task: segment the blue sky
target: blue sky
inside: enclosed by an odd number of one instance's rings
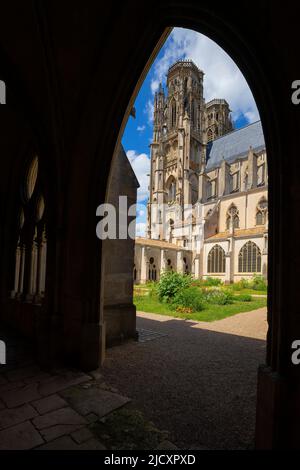
[[[136,114],[136,119],[130,117],[126,126],[122,139],[122,143],[140,184],[138,195],[137,236],[144,236],[146,223],[146,206],[148,198],[148,176],[150,169],[150,150],[149,146],[152,136],[153,102],[154,94],[158,87],[160,82],[165,86],[168,68],[178,59],[192,59],[200,69],[204,71],[204,96],[207,102],[214,98],[225,98],[230,106],[235,128],[239,128],[259,119],[257,108],[251,92],[246,81],[238,68],[229,56],[214,42],[202,34],[182,28],[174,28],[153,63],[142,85],[135,102]]]

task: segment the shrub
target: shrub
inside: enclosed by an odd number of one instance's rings
[[[218,278],[211,277],[207,277],[206,279],[202,281],[202,285],[205,286],[218,286],[222,285],[222,280]]]
[[[183,307],[179,306],[177,307],[176,308],[176,312],[185,314],[189,314],[193,312],[192,308],[190,307]]]
[[[251,285],[252,289],[257,290],[267,291],[267,285],[266,281],[264,277],[259,275],[255,275],[257,276],[254,276],[251,282]]]
[[[203,309],[203,305],[204,301],[203,295],[199,289],[199,288],[191,286],[193,287],[188,287],[184,289],[179,290],[176,294],[172,302],[172,304],[178,312],[177,308],[178,309],[189,309],[193,312],[199,311]]]
[[[152,283],[149,287],[148,296],[151,297],[156,297],[157,295],[157,283]]]
[[[250,287],[250,285],[249,281],[243,278],[241,280],[233,284],[232,287],[234,290],[239,291]]]
[[[206,291],[205,294],[205,300],[208,302],[213,304],[224,305],[233,303],[234,297],[231,292],[227,290],[223,290],[223,291],[215,289],[215,290]]]
[[[195,286],[200,287],[203,285],[203,280],[199,279],[193,279],[191,283],[191,286]]]
[[[168,301],[172,301],[172,300],[179,291],[185,289],[191,285],[192,279],[190,275],[182,274],[176,272],[168,271],[161,275],[160,280],[157,285],[157,293],[159,300],[164,302]]]
[[[252,296],[248,294],[240,294],[235,297],[235,301],[236,300],[243,302],[248,302],[252,301]]]

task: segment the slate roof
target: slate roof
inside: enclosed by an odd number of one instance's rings
[[[261,121],[257,121],[240,129],[235,130],[223,136],[216,139],[207,146],[207,164],[206,169],[209,170],[220,166],[222,162],[223,158],[229,163],[231,163],[235,160],[240,157],[246,156],[251,145],[254,152],[258,152],[265,149],[265,144]]]

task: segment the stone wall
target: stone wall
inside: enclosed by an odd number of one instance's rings
[[[106,333],[106,345],[109,346],[119,343],[129,338],[135,338],[136,334],[136,310],[133,304],[133,275],[134,253],[134,241],[128,237],[125,239],[118,239],[114,240],[108,239],[104,240],[102,246],[103,271],[102,300],[103,316]],[[119,228],[119,223],[118,219],[119,213],[119,196],[127,196],[127,201],[128,207],[136,203],[138,183],[122,146],[113,158],[107,197],[107,202],[114,205],[117,209],[117,235]]]

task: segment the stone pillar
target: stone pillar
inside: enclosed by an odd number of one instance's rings
[[[11,293],[11,297],[13,298],[17,295],[18,291],[19,282],[20,268],[21,254],[20,245],[19,242],[16,249],[15,258],[15,273],[14,284],[14,288]]]
[[[256,188],[257,184],[257,158],[254,154],[251,145],[248,154],[248,189]]]
[[[23,275],[23,299],[26,301],[31,301],[33,297],[33,291],[32,293],[33,285],[33,278],[35,266],[35,256],[34,249],[35,251],[34,242],[35,228],[31,226],[27,228],[26,233],[24,237],[25,255]]]
[[[33,298],[36,293],[37,281],[37,262],[38,248],[37,243],[34,239],[33,243],[32,248],[31,274],[30,293],[30,294]]]
[[[195,279],[199,279],[200,277],[200,262],[199,257],[196,257],[194,260],[194,277]]]
[[[184,189],[183,187],[184,194],[183,201],[185,205],[187,205],[191,204],[190,195],[190,186],[189,175],[189,171],[190,170],[186,169],[184,171]]]
[[[219,171],[218,186],[218,196],[223,196],[229,193],[229,187],[230,181],[229,179],[230,175],[229,170],[230,172],[230,167],[228,163],[224,160],[223,160],[220,167]]]
[[[148,265],[146,257],[146,250],[147,250],[145,246],[142,246],[141,251],[141,275],[140,282],[142,283],[146,283],[147,279],[147,273]]]
[[[233,282],[234,278],[234,241],[232,236],[229,240],[228,246],[228,250],[225,255],[225,284],[229,284],[229,283]]]
[[[225,256],[225,284],[230,284],[231,282],[231,261],[232,259],[231,252],[227,252]]]
[[[264,246],[262,252],[262,257],[261,261],[262,265],[262,275],[266,280],[267,278],[267,274],[268,256],[268,232],[264,233]]]
[[[206,190],[207,176],[203,173],[202,172],[199,176],[198,193],[198,198],[200,202],[205,202],[206,200]]]
[[[162,249],[160,251],[160,275],[164,272],[166,271],[166,262],[165,251],[166,250]]]
[[[177,272],[183,274],[185,272],[184,268],[183,257],[183,253],[182,251],[178,251],[177,253],[177,257],[176,261],[177,265]]]
[[[38,238],[36,242],[36,274],[35,297],[35,302],[38,303],[41,301],[42,293],[44,289],[45,281],[44,276],[45,278],[45,267],[44,262],[45,264],[44,255],[44,250],[43,235],[41,234]]]
[[[25,257],[25,246],[21,241],[20,246],[20,262],[19,275],[17,292],[18,296],[21,296],[23,292],[24,277]]]

